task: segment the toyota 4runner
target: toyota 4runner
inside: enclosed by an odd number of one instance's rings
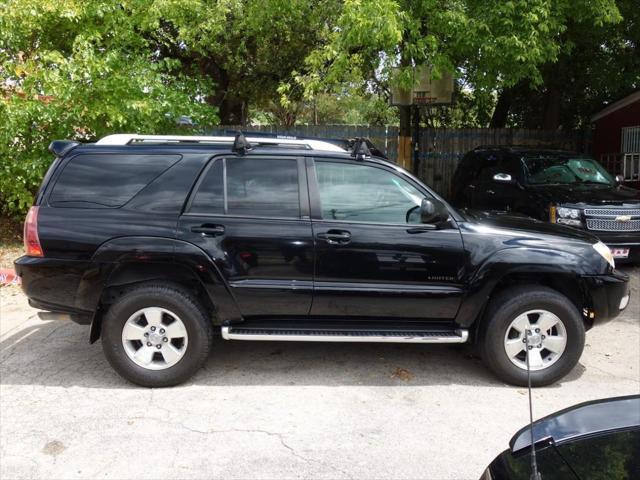
[[[42,318],[65,318],[90,326],[90,342],[101,339],[105,355],[114,369],[126,379],[144,386],[170,386],[184,381],[196,372],[209,355],[215,333],[230,341],[305,341],[475,344],[486,365],[502,380],[517,385],[527,384],[527,350],[532,384],[540,387],[566,376],[580,358],[589,327],[617,316],[629,301],[628,277],[615,270],[611,250],[588,233],[564,226],[517,217],[482,215],[456,210],[416,178],[395,165],[372,155],[364,139],[357,141],[349,151],[329,142],[302,139],[112,135],[91,144],[55,140],[49,148],[56,157],[25,220],[25,254],[14,262],[31,305],[44,311]]]

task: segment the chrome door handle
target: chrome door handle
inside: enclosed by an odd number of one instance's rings
[[[204,236],[216,236],[223,235],[225,231],[225,227],[221,225],[203,224],[205,225],[191,227],[191,231],[195,233],[200,233]]]
[[[347,231],[330,230],[324,233],[320,233],[316,235],[317,238],[325,241],[330,244],[346,244],[350,242],[351,238],[351,234]]]

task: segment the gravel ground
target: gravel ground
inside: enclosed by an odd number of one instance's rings
[[[466,347],[410,345],[217,342],[208,364],[188,384],[170,389],[141,389],[128,384],[113,372],[102,355],[100,344],[88,345],[88,328],[68,323],[40,322],[17,287],[0,287],[1,304],[0,341],[0,478],[280,478],[395,478],[476,479],[498,453],[507,448],[510,437],[528,421],[526,390],[508,386],[495,380]],[[561,383],[534,391],[534,417],[539,417],[582,401],[640,392],[640,268],[625,269],[633,277],[633,300],[623,316],[588,333],[585,351],[579,365]]]

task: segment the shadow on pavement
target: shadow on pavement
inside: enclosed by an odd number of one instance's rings
[[[497,386],[504,385],[491,374],[473,353],[472,347],[464,345],[370,344],[354,343],[240,342],[216,338],[211,356],[205,365],[186,385],[225,386],[414,386],[449,385]],[[91,346],[88,342],[88,328],[65,322],[44,322],[24,328],[0,342],[1,384],[101,388],[138,388],[118,376],[104,358],[99,341]],[[580,364],[562,381],[570,382],[579,378],[585,369]]]

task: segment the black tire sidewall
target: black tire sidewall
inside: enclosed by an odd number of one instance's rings
[[[102,330],[102,344],[105,356],[111,365],[121,376],[138,385],[150,387],[162,387],[175,385],[183,382],[192,376],[201,366],[207,358],[211,346],[212,330],[211,325],[199,304],[188,293],[170,286],[160,285],[150,285],[136,288],[125,294],[112,305],[103,319]],[[186,329],[188,337],[187,349],[183,357],[174,366],[161,370],[146,369],[134,363],[125,352],[122,342],[122,331],[126,322],[133,313],[147,307],[159,307],[171,311],[181,319]]]
[[[482,356],[484,361],[497,376],[508,383],[523,386],[527,386],[527,371],[513,364],[508,357],[504,348],[504,337],[510,324],[517,316],[530,310],[546,310],[556,315],[563,322],[567,336],[567,343],[564,351],[559,359],[552,365],[542,370],[531,371],[531,386],[544,386],[555,382],[565,376],[575,367],[583,352],[585,340],[585,329],[583,321],[578,311],[568,298],[551,289],[531,287],[525,290],[519,289],[508,292],[495,300],[488,309],[484,329],[480,338]]]

